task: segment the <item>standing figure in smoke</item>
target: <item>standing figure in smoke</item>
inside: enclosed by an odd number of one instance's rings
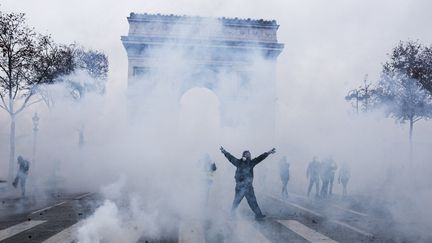
[[[320,163],[321,165],[320,171],[322,183],[321,193],[321,197],[324,198],[332,194],[332,190],[335,174],[335,172],[337,168],[337,166],[331,157],[330,157]]]
[[[282,198],[286,199],[288,196],[287,186],[289,179],[290,175],[289,174],[289,169],[290,165],[287,161],[287,160],[286,156],[283,156],[279,163],[280,176],[282,184],[282,190],[281,195],[282,193]]]
[[[20,184],[22,197],[25,197],[25,192],[26,194],[25,187],[25,186],[29,170],[30,163],[21,156],[17,156],[19,157],[17,159],[19,168],[16,176],[12,184],[16,189],[17,186],[19,182]]]
[[[205,201],[206,205],[207,205],[210,193],[211,187],[213,183],[214,178],[214,173],[217,169],[215,162],[213,161],[208,153],[206,153],[202,159],[203,171],[205,174],[205,183],[206,187],[205,191]]]
[[[334,194],[332,193],[334,181],[335,176],[337,168],[338,168],[336,163],[334,161],[332,157],[331,156],[328,158],[329,174],[329,195],[330,195]]]
[[[321,198],[326,198],[328,194],[329,189],[330,175],[330,167],[327,160],[325,160],[318,163],[320,164],[319,168],[320,174],[320,176],[322,183],[320,194]]]
[[[316,197],[320,196],[319,195],[319,190],[320,170],[320,164],[315,156],[312,160],[308,165],[306,175],[309,180],[309,185],[307,194],[309,198],[309,196],[313,186],[315,183],[316,191]]]
[[[235,196],[233,201],[232,208],[231,212],[234,217],[235,211],[239,205],[244,196],[245,197],[250,207],[255,214],[255,218],[258,220],[265,218],[265,215],[261,211],[258,205],[255,195],[253,185],[253,168],[259,163],[264,160],[267,156],[276,152],[274,148],[269,151],[264,153],[257,157],[251,160],[251,153],[248,151],[244,151],[240,160],[236,158],[228,152],[222,147],[220,149],[225,156],[236,168],[235,179],[236,183],[235,192]]]
[[[338,181],[340,185],[341,182],[343,186],[343,196],[346,196],[347,194],[347,185],[350,178],[350,169],[348,164],[346,163],[344,163],[339,171]]]

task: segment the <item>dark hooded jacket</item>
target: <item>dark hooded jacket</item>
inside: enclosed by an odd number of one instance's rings
[[[235,177],[236,183],[252,183],[254,174],[253,173],[253,168],[259,163],[265,159],[269,154],[270,153],[266,152],[257,157],[253,159],[248,159],[244,161],[240,159],[238,159],[231,155],[230,153],[225,151],[224,154],[227,159],[237,168],[236,170]]]

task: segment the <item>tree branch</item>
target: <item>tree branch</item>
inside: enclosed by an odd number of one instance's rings
[[[16,115],[22,111],[23,109],[27,107],[27,104],[30,99],[33,95],[33,91],[30,91],[29,95],[28,95],[24,101],[24,102],[19,109],[15,112],[14,111],[14,115]]]
[[[28,107],[32,105],[40,102],[44,100],[41,98],[37,100],[27,104],[26,107]]]
[[[414,118],[413,123],[415,123],[420,120],[424,118],[423,117],[419,117],[415,119]]]
[[[5,109],[7,108],[2,105],[0,105],[0,108],[4,109],[6,112],[10,113],[9,110]]]
[[[0,105],[3,109],[5,109],[9,114],[10,112],[7,105],[6,106],[6,102],[5,102],[3,94],[0,93],[0,98],[3,104],[4,105]]]

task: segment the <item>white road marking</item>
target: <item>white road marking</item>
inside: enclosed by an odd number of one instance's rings
[[[341,210],[342,210],[355,214],[360,216],[367,217],[368,215],[357,211],[342,207],[343,206],[336,205],[332,205],[332,206]]]
[[[93,194],[93,192],[88,192],[90,193],[86,193],[75,198],[75,200],[79,200],[85,197],[89,196]]]
[[[76,234],[78,230],[78,229],[82,224],[83,223],[79,222],[65,229],[51,237],[41,243],[70,243],[76,240]]]
[[[241,242],[254,243],[270,243],[270,242],[266,237],[261,234],[261,232],[252,225],[253,221],[242,220],[238,220],[234,223],[236,228],[235,232],[237,232],[237,235]]]
[[[340,225],[350,229],[367,237],[373,237],[373,234],[367,232],[363,230],[357,228],[353,226],[338,220],[332,220],[330,221]]]
[[[180,223],[179,230],[179,238],[178,242],[181,243],[205,243],[205,237],[203,228],[201,224],[198,220],[190,220],[192,221],[188,221]]]
[[[337,241],[335,241],[328,237],[306,226],[295,220],[277,220],[277,221],[285,226],[305,239],[311,242],[312,243],[337,243]]]
[[[22,223],[18,224],[2,230],[0,230],[0,241],[4,240],[22,232],[32,228],[45,222],[47,221],[43,220],[33,220],[31,221],[26,221]]]
[[[367,237],[373,237],[373,234],[372,234],[361,229],[359,229],[353,226],[338,220],[330,220],[330,222],[332,222],[344,227],[345,227],[354,231]],[[302,210],[310,213],[315,215],[316,216],[320,217],[324,217],[324,216],[314,211],[301,206],[291,202],[285,201],[282,200],[277,198],[270,195],[268,196],[271,197],[275,199],[284,203],[289,204]]]
[[[363,217],[367,217],[368,215],[364,213],[359,212],[336,204],[332,204],[332,206],[341,210],[349,212]],[[289,193],[292,195],[298,198],[305,199],[309,199],[305,196],[294,193]]]
[[[65,201],[58,203],[54,205],[46,207],[47,208],[43,208],[39,210],[33,212],[30,214],[36,214],[41,212],[46,211],[50,209],[61,205],[67,202]]]
[[[324,216],[319,213],[314,211],[301,206],[292,202],[286,201],[280,199],[269,195],[270,197],[283,203],[288,204],[292,206],[300,209],[314,215],[318,217],[322,217]]]

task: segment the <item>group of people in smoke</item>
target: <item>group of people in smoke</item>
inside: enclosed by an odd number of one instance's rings
[[[254,175],[253,170],[256,165],[265,159],[271,154],[277,152],[274,148],[262,154],[255,158],[251,158],[251,153],[247,150],[243,152],[240,160],[220,146],[220,150],[230,163],[236,167],[235,178],[236,185],[234,199],[232,205],[231,213],[234,217],[235,212],[243,198],[245,197],[249,206],[255,214],[255,218],[258,220],[265,218],[257,202],[253,186],[253,181]],[[338,167],[331,157],[319,162],[315,156],[307,168],[306,175],[309,180],[309,185],[307,195],[309,196],[314,184],[316,188],[316,196],[325,198],[333,193],[333,187],[336,171]],[[283,198],[288,198],[288,182],[290,178],[290,165],[287,160],[287,156],[283,156],[279,163],[280,178],[282,183],[282,191],[281,193]],[[216,165],[207,153],[204,159],[205,171],[207,174],[207,179],[206,202],[208,199],[210,187],[213,182],[213,174],[216,170]],[[347,195],[347,185],[350,178],[350,171],[348,166],[345,162],[339,171],[338,182],[343,184],[343,195]]]
[[[320,162],[315,156],[307,167],[306,175],[309,180],[309,185],[307,194],[309,197],[313,187],[315,184],[316,192],[316,197],[320,197],[324,198],[328,196],[333,194],[333,188],[336,171],[338,167],[334,160],[330,157]],[[338,180],[339,183],[342,183],[343,187],[343,195],[346,196],[347,192],[347,185],[350,178],[350,171],[348,166],[345,162],[339,171]],[[321,183],[321,189],[320,186],[320,181]]]

